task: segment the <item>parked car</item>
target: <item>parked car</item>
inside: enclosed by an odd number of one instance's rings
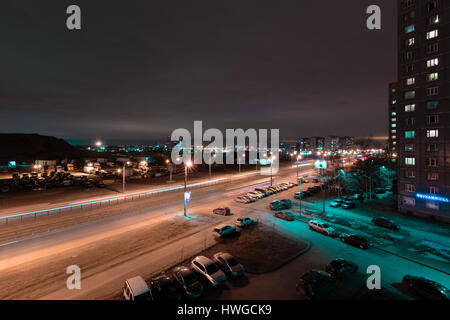
[[[125,300],[153,300],[152,292],[145,281],[141,276],[137,276],[126,280],[124,284],[122,293]]]
[[[352,235],[350,235],[345,234],[340,236],[341,241],[350,245],[361,248],[362,249],[368,249],[369,245],[369,244],[368,240],[360,236],[351,234]]]
[[[299,281],[296,288],[298,291],[302,290],[306,297],[315,300],[319,300],[325,297],[334,289],[336,285],[336,281],[334,277],[330,274],[324,271],[320,270],[313,270],[315,269],[309,271],[300,277]]]
[[[255,196],[257,195],[246,193],[248,194],[243,195],[246,197],[252,199],[253,203],[254,202],[260,199],[259,196]]]
[[[283,209],[283,205],[282,204],[279,200],[273,200],[270,204],[269,206],[271,210],[281,210]]]
[[[405,275],[402,280],[402,282],[407,288],[409,292],[420,298],[430,300],[450,300],[450,290],[444,286],[432,280],[426,278],[409,275]]]
[[[214,230],[221,238],[225,237],[230,236],[236,233],[236,231],[237,231],[235,226],[225,225],[220,227],[214,228]]]
[[[398,230],[400,229],[400,225],[392,220],[389,219],[384,217],[376,217],[378,218],[373,218],[372,221],[375,225],[379,226],[393,230]]]
[[[342,205],[345,201],[342,199],[336,199],[334,200],[330,203],[331,208],[332,207],[337,208],[342,206]]]
[[[163,274],[151,279],[150,287],[155,300],[181,300],[181,295],[177,288],[175,283],[172,278],[167,275]]]
[[[192,270],[197,273],[204,277],[209,283],[215,287],[218,287],[224,284],[226,280],[226,276],[223,271],[219,269],[215,263],[210,259],[204,256],[198,256],[192,260],[191,265]]]
[[[254,202],[254,200],[250,198],[243,196],[239,196],[235,198],[235,201],[239,203],[250,203]]]
[[[265,197],[265,195],[259,192],[255,191],[251,191],[246,194],[251,195],[258,197],[257,198],[261,199]]]
[[[255,188],[255,192],[256,191],[262,194],[266,197],[270,195],[269,191],[265,190],[267,189],[261,188]]]
[[[245,228],[249,226],[254,224],[255,222],[256,221],[252,218],[246,217],[241,217],[237,219],[236,224],[238,227]]]
[[[344,201],[344,202],[341,206],[342,209],[351,209],[355,208],[355,204],[351,201]]]
[[[392,186],[388,186],[384,188],[386,189],[384,190],[391,192],[393,191],[393,187]]]
[[[356,273],[358,269],[358,265],[352,262],[339,258],[337,258],[329,263],[326,267],[326,271],[335,277],[336,279],[344,277],[351,273]]]
[[[305,192],[296,192],[294,196],[295,199],[304,199],[308,197],[309,195]]]
[[[274,214],[274,216],[283,220],[289,221],[293,221],[295,220],[295,216],[291,213],[289,212],[279,211]]]
[[[213,211],[214,214],[227,216],[231,214],[230,208],[226,207],[218,207],[220,208],[215,208]]]
[[[319,186],[316,186],[312,187],[313,189],[316,193],[320,193],[322,190],[323,189]]]
[[[353,194],[355,195],[351,196],[351,200],[364,200],[364,195],[361,193],[357,193],[359,194]]]
[[[242,276],[244,273],[244,268],[238,261],[238,260],[228,253],[227,253],[220,252],[213,255],[213,260],[224,272],[232,277],[236,278]]]
[[[289,199],[282,199],[280,202],[283,206],[284,209],[288,209],[292,208],[292,201]]]
[[[313,194],[317,193],[317,190],[312,187],[310,187],[306,190],[309,192]]]
[[[203,293],[203,286],[194,272],[185,266],[174,268],[173,273],[173,278],[184,295],[191,299],[199,298]]]
[[[387,191],[383,188],[376,188],[374,192],[376,194],[383,194]]]
[[[327,223],[316,220],[310,220],[308,224],[309,228],[314,231],[330,236],[332,236],[336,233],[334,229],[329,225]]]

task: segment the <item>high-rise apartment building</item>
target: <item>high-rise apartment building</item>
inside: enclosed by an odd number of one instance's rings
[[[398,171],[398,207],[400,211],[429,216],[438,219],[450,221],[450,76],[450,0],[398,0],[398,76],[395,125]],[[390,128],[390,137],[394,127]]]

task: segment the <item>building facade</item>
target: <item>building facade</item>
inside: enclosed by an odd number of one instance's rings
[[[395,130],[398,169],[398,207],[400,211],[450,221],[450,114],[450,0],[398,0],[398,77],[396,103],[395,129],[391,121],[390,138]]]

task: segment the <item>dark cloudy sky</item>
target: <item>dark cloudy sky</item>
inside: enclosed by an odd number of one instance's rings
[[[148,0],[105,1],[93,0],[0,0],[0,132],[36,133],[89,141],[100,138],[108,142],[142,142],[163,138],[176,128],[191,128],[193,120],[203,120],[204,128],[280,128],[281,137],[324,135],[386,135],[388,79],[396,73],[396,0]],[[66,6],[76,4],[82,8],[82,31],[66,30]],[[373,3],[382,8],[382,31],[366,30],[366,8]]]

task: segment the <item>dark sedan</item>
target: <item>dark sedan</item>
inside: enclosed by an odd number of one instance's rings
[[[431,300],[450,300],[450,290],[444,286],[432,280],[421,277],[407,275],[403,277],[402,282],[407,287],[408,291],[415,295],[417,297],[422,299]]]
[[[274,216],[283,220],[290,221],[294,221],[295,219],[294,215],[292,213],[280,211],[281,212],[276,212]]]
[[[152,279],[150,284],[151,290],[156,301],[157,300],[181,300],[181,296],[174,281],[169,276],[165,275],[161,275]]]
[[[336,278],[341,278],[347,275],[352,273],[356,273],[358,269],[358,267],[355,263],[342,259],[338,258],[330,262],[326,267],[326,271],[331,274]]]
[[[345,234],[340,236],[341,241],[348,244],[353,246],[358,247],[361,249],[368,249],[369,245],[369,244],[368,240],[360,236],[356,235],[347,235]]]
[[[219,207],[221,208],[217,208],[213,210],[213,212],[214,214],[227,216],[230,215],[230,208],[226,207]]]
[[[203,292],[203,286],[194,272],[190,269],[184,266],[182,266],[174,269],[173,273],[173,277],[175,282],[181,290],[188,298],[193,299],[197,298],[201,296]]]
[[[378,218],[373,218],[372,221],[375,225],[379,226],[393,230],[398,230],[400,229],[400,225],[392,220],[389,219],[384,217],[376,217]]]

